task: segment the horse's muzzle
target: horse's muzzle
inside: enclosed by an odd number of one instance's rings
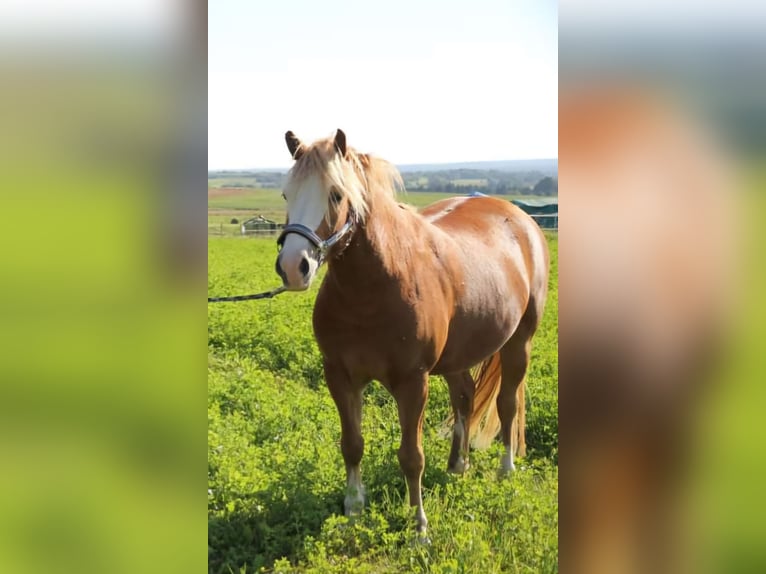
[[[283,255],[281,252],[276,259],[275,268],[277,274],[281,277],[283,284],[288,290],[295,291],[302,291],[308,289],[311,283],[317,265],[312,266],[310,259],[303,253],[296,258],[291,256],[287,261],[283,261]]]

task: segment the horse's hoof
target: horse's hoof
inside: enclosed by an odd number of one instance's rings
[[[347,496],[344,500],[344,512],[347,517],[357,516],[363,513],[365,503],[363,498],[355,497],[351,497]]]
[[[466,460],[460,458],[452,465],[448,465],[447,472],[460,475],[465,473],[470,467],[470,463]]]
[[[502,455],[500,463],[499,474],[502,477],[510,476],[516,469],[513,458],[508,452]]]
[[[431,546],[432,542],[425,529],[421,531],[421,530],[416,531],[415,535],[411,543],[413,547],[422,546]]]
[[[502,464],[498,469],[497,474],[499,479],[510,479],[515,472],[516,468],[515,466],[508,467]]]

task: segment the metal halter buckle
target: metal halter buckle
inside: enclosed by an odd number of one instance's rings
[[[351,213],[343,227],[323,241],[315,232],[303,224],[289,224],[285,226],[277,240],[277,243],[281,250],[287,236],[291,233],[297,234],[305,238],[314,245],[318,253],[319,265],[323,263],[329,250],[339,241],[350,232],[354,225],[355,221],[354,217]]]

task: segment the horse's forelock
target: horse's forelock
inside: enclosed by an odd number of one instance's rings
[[[363,219],[369,211],[369,193],[388,193],[392,195],[404,187],[400,174],[393,165],[388,162],[368,155],[359,153],[351,147],[347,147],[345,157],[341,157],[336,151],[334,139],[330,139],[317,141],[306,149],[290,171],[289,177],[295,184],[313,175],[318,175],[327,184],[326,188],[335,187],[349,202],[351,208]]]

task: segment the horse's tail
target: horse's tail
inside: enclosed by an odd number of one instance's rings
[[[485,448],[489,446],[500,430],[500,422],[497,410],[497,398],[501,385],[502,373],[500,356],[497,352],[475,367],[473,371],[475,386],[474,404],[469,424],[469,437],[474,448]],[[524,438],[525,424],[525,385],[522,381],[517,390],[517,412],[513,420],[512,433],[512,450],[518,456],[525,456],[525,442]]]

